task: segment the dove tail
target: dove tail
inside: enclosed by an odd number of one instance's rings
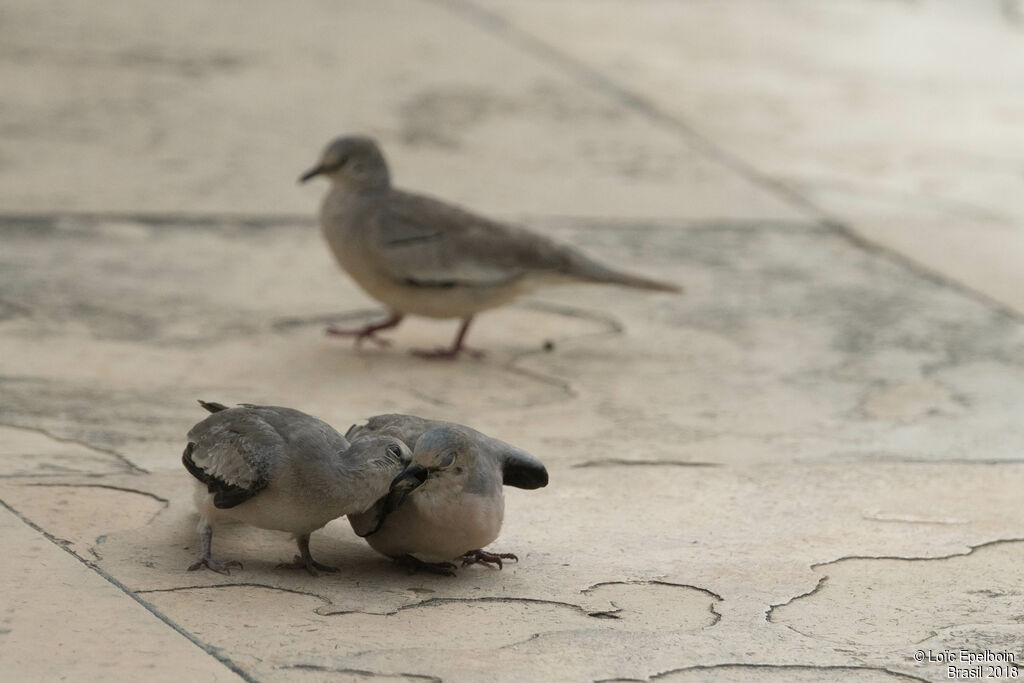
[[[202,400],[198,400],[199,404],[210,413],[214,413],[229,409],[228,407],[222,404],[214,402],[207,402]]]
[[[641,289],[674,293],[680,293],[684,291],[682,287],[673,283],[640,276],[615,270],[576,253],[568,273],[573,276],[588,282],[616,285]]]

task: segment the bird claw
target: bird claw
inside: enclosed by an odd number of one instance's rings
[[[397,326],[403,318],[402,314],[392,312],[390,316],[385,320],[379,323],[373,323],[367,324],[360,328],[354,329],[341,328],[333,325],[328,327],[326,331],[328,335],[351,337],[355,337],[355,345],[358,349],[364,339],[368,339],[379,346],[384,347],[390,346],[390,341],[376,336],[377,332]]]
[[[503,559],[512,560],[518,562],[518,558],[515,554],[509,553],[492,553],[479,549],[468,552],[461,556],[462,564],[463,567],[473,564],[481,563],[491,565],[496,565],[500,571],[503,567]]]
[[[235,567],[239,569],[244,569],[241,562],[233,560],[222,562],[215,561],[212,557],[207,556],[198,558],[199,559],[188,567],[188,571],[194,571],[202,567],[205,567],[215,572],[225,575],[230,575],[230,568]]]
[[[276,567],[286,569],[305,569],[311,576],[318,577],[320,571],[330,573],[338,572],[339,568],[320,563],[310,557],[308,560],[299,555],[295,555],[292,563],[279,563]]]
[[[419,571],[448,576],[456,576],[455,570],[457,565],[449,562],[432,563],[421,560],[411,555],[405,555],[394,559],[396,563],[407,568],[410,575]]]

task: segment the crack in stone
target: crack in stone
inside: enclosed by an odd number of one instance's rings
[[[133,474],[148,474],[149,471],[136,465],[121,453],[112,449],[91,444],[78,438],[58,436],[44,428],[4,422],[0,422],[0,427],[33,432],[44,436],[60,443],[68,443],[80,446],[98,453],[114,457],[119,462],[123,465]]]
[[[116,578],[91,561],[76,553],[58,538],[44,529],[0,498],[0,505],[56,546],[64,551],[101,577],[145,609],[169,627],[218,661],[231,671],[248,683],[260,683],[237,664],[220,649],[201,640],[137,594]]]
[[[178,586],[169,588],[136,590],[136,594],[164,593],[237,587],[254,587],[300,595],[316,598],[328,605],[332,604],[331,600],[321,595],[311,592],[254,582],[226,582],[228,583],[195,585],[187,586]],[[315,612],[320,613],[318,608]]]
[[[519,308],[538,311],[596,323],[605,328],[597,331],[559,337],[555,341],[578,340],[593,337],[601,337],[619,335],[624,332],[625,327],[616,317],[590,310],[536,300],[516,301],[513,306]],[[577,398],[578,394],[568,380],[551,375],[525,369],[518,364],[523,360],[550,351],[554,346],[554,342],[549,339],[541,348],[525,350],[513,355],[504,367],[510,371],[559,387],[571,398]]]
[[[814,595],[824,587],[830,577],[826,575],[820,578],[812,589],[802,594],[797,595],[790,598],[784,602],[780,603],[771,604],[765,612],[765,620],[769,623],[773,623],[772,616],[774,610],[780,607],[786,606],[799,599],[805,598]]]
[[[537,632],[532,634],[528,637],[524,639],[508,644],[501,646],[497,649],[501,650],[508,649],[513,649],[517,647],[526,643],[531,642],[538,639],[542,637],[545,633],[541,632]]]
[[[271,323],[271,329],[280,332],[287,332],[293,329],[313,325],[327,325],[347,321],[356,321],[382,317],[386,312],[379,308],[350,311],[333,314],[318,314],[307,316],[281,318]],[[513,355],[508,362],[495,367],[556,388],[564,393],[570,398],[576,398],[576,393],[569,382],[560,378],[519,367],[516,363],[524,357],[544,350],[539,351],[532,350]],[[514,306],[598,322],[606,325],[617,331],[621,331],[622,327],[618,322],[609,316],[604,316],[577,309],[538,302],[517,302]],[[451,404],[426,394],[414,390],[409,392],[415,397],[437,406],[450,406]],[[602,332],[564,337],[559,339],[574,339]]]
[[[99,488],[129,493],[133,493],[151,498],[163,504],[165,508],[169,505],[169,500],[147,491],[143,491],[138,489],[107,484],[69,483],[57,483],[40,482],[23,484],[25,486],[43,487],[92,488]]]
[[[607,458],[609,459],[591,460],[571,465],[571,468],[586,468],[626,466],[653,467],[724,467],[722,463],[696,461],[652,460],[632,460],[616,458]]]
[[[751,663],[721,663],[710,665],[697,665],[667,670],[650,676],[647,680],[652,681],[667,677],[673,674],[691,671],[710,671],[718,669],[736,668],[758,670],[787,670],[796,671],[800,670],[845,672],[868,671],[883,673],[896,677],[901,680],[929,683],[927,679],[880,667],[865,666],[800,664],[773,664]],[[629,679],[610,679],[614,680],[631,680]]]
[[[640,580],[614,581],[607,581],[595,583],[579,591],[584,594],[588,594],[600,587],[608,585],[658,585],[691,589],[705,594],[720,602],[725,600],[722,596],[708,589],[696,585],[671,582],[659,580]]]
[[[972,546],[965,552],[933,557],[868,556],[860,556],[854,555],[841,557],[833,560],[812,564],[809,568],[814,571],[822,567],[850,560],[891,560],[911,562],[924,562],[950,559],[969,556],[981,548],[1004,544],[1024,542],[1024,538],[1013,538],[1009,539],[999,539]],[[809,597],[819,592],[827,583],[830,578],[828,574],[820,577],[814,588],[804,593],[792,597],[784,602],[770,605],[765,612],[765,618],[768,623],[773,623],[772,616],[776,609],[789,605],[797,600]],[[799,630],[789,625],[783,626],[805,637],[815,639],[823,639]],[[927,637],[912,644],[919,645],[937,636],[938,632],[932,631]],[[948,626],[944,629],[952,628],[955,626]]]
[[[565,602],[534,598],[516,597],[485,596],[473,598],[446,598],[442,597],[432,598],[403,605],[391,611],[385,612],[369,612],[362,610],[340,610],[334,611],[321,607],[313,611],[322,616],[342,616],[350,614],[363,614],[375,616],[394,616],[406,610],[438,606],[448,604],[498,603],[515,604],[531,604],[552,606],[568,608],[584,616],[593,617],[594,615],[579,605]],[[608,615],[597,618],[609,618]],[[610,618],[619,618],[612,616]]]
[[[878,556],[850,555],[810,565],[810,569],[815,570],[821,567],[849,560],[895,560],[913,562],[924,562],[949,559],[968,556],[972,554],[977,550],[986,547],[1004,544],[1024,542],[1024,538],[1009,538],[1007,539],[998,539],[971,546],[964,552],[951,553],[946,555],[930,557]]]
[[[695,590],[708,596],[719,602],[724,602],[724,597],[708,589],[690,584],[677,583],[659,580],[631,580],[629,581],[608,581],[595,583],[581,590],[581,594],[589,594],[599,587],[613,585],[657,585]],[[713,618],[712,623],[701,628],[712,628],[722,620],[722,614],[715,609],[716,602],[712,602],[707,607]],[[616,607],[615,613],[623,610],[614,603],[610,603]]]
[[[540,300],[528,300],[520,300],[513,304],[513,307],[553,314],[586,321],[596,323],[605,327],[602,331],[590,333],[581,336],[588,336],[610,334],[622,334],[625,330],[625,325],[612,315],[587,309],[552,303]],[[578,338],[578,336],[562,338]]]
[[[528,355],[541,352],[529,351],[515,357],[506,364],[500,367],[507,371],[559,389],[570,399],[574,399],[578,398],[578,394],[572,387],[571,383],[567,381],[552,375],[547,375],[523,368],[515,365],[517,361]]]
[[[146,523],[139,526],[145,526],[152,523],[169,507],[169,500],[152,493],[132,488],[106,484],[65,483],[32,482],[23,486],[44,487],[91,488],[97,488],[135,494],[151,498],[162,504],[162,508],[152,515]],[[104,542],[108,535],[102,534],[97,536],[92,545],[86,549],[98,560],[102,560],[102,555],[96,550],[96,546]]]
[[[270,328],[279,332],[287,332],[300,327],[327,325],[347,321],[353,321],[374,318],[386,317],[387,312],[378,308],[372,309],[363,309],[352,311],[345,311],[338,313],[330,313],[280,318],[270,323]]]
[[[443,679],[433,675],[409,673],[404,672],[400,673],[387,673],[351,668],[339,668],[315,664],[298,663],[300,664],[289,664],[275,667],[279,669],[291,669],[338,673],[368,678],[385,677],[401,677],[409,679],[430,681],[436,683],[443,683]]]

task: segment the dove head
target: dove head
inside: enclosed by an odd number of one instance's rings
[[[334,184],[357,190],[385,189],[391,184],[386,162],[377,143],[370,137],[353,135],[338,138],[327,144],[317,165],[310,169],[300,177],[299,182],[303,183],[319,175],[327,176]]]
[[[409,480],[417,480],[420,484],[432,481],[454,488],[462,488],[469,481],[470,475],[475,469],[478,453],[475,444],[460,430],[448,426],[425,431],[417,441],[413,450],[412,461],[406,469],[393,480],[392,489],[400,485],[408,485]]]
[[[360,438],[351,444],[350,449],[344,452],[345,459],[354,462],[359,462],[367,460],[384,467],[406,468],[412,460],[412,453],[406,444],[397,438],[384,435],[368,435]],[[364,454],[362,458],[354,454]]]

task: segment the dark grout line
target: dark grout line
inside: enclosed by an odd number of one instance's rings
[[[819,220],[837,220],[823,209],[791,186],[763,172],[741,157],[721,147],[681,118],[667,112],[648,99],[620,84],[600,71],[511,23],[503,17],[468,0],[424,0],[453,12],[479,27],[502,38],[543,61],[553,64],[579,81],[594,89],[610,96],[621,105],[642,115],[663,127],[683,135],[702,153],[755,184],[769,191],[799,210]]]
[[[591,88],[609,96],[623,106],[636,112],[662,127],[682,135],[700,152],[802,212],[845,239],[853,246],[889,260],[932,282],[964,293],[980,303],[1016,320],[1024,323],[1024,313],[962,282],[950,278],[943,273],[918,262],[898,251],[862,237],[848,224],[787,183],[764,172],[740,156],[723,148],[683,119],[666,111],[650,100],[622,85],[604,73],[517,26],[497,13],[480,6],[469,0],[422,0],[452,13],[568,74],[573,78]]]
[[[0,506],[6,509],[28,526],[40,534],[54,545],[67,553],[117,588],[171,628],[217,660],[248,683],[259,683],[258,679],[253,677],[215,647],[203,642],[161,612],[153,605],[142,599],[124,584],[95,564],[77,554],[69,548],[59,542],[57,538],[15,509],[4,500],[0,498]]]
[[[221,212],[198,213],[126,212],[51,211],[47,212],[0,212],[0,231],[4,225],[28,223],[47,227],[61,220],[93,222],[108,221],[133,221],[147,226],[164,227],[176,226],[198,228],[223,226],[260,227],[269,228],[292,224],[301,229],[312,227],[316,221],[315,216],[303,214],[273,213],[256,214]],[[542,221],[559,221],[594,224],[596,228],[605,227],[616,229],[653,226],[660,227],[678,227],[689,230],[730,228],[734,229],[801,230],[822,229],[822,223],[816,219],[742,218],[694,218],[670,215],[601,215],[577,213],[518,212],[504,214],[503,220],[527,224]]]
[[[1024,311],[1019,311],[1007,304],[965,283],[954,279],[939,271],[926,266],[897,250],[877,243],[861,236],[850,225],[837,221],[823,221],[823,225],[855,248],[888,261],[913,273],[919,277],[939,286],[956,291],[1012,320],[1024,323]]]
[[[124,466],[130,474],[150,474],[149,470],[141,467],[132,462],[127,456],[113,449],[107,447],[94,445],[78,438],[59,436],[44,428],[5,422],[0,422],[0,427],[37,433],[56,442],[76,445],[100,454],[111,456],[120,464]]]

